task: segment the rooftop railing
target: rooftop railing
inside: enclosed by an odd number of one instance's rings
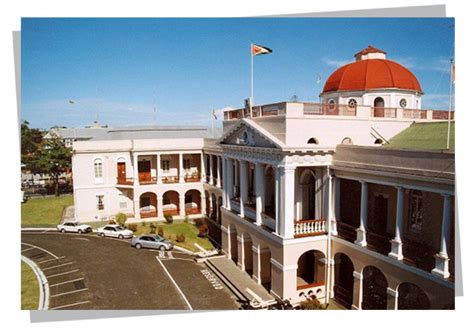
[[[272,104],[253,106],[252,109],[248,108],[238,109],[224,112],[224,121],[235,120],[245,118],[254,118],[278,116],[312,117],[319,116],[351,117],[364,118],[386,118],[400,120],[448,120],[449,115],[447,111],[443,110],[425,109],[413,109],[385,107],[376,107],[361,105],[328,104],[312,103],[295,103],[284,102]],[[454,120],[454,112],[451,112],[451,119]]]

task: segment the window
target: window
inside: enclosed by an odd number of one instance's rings
[[[307,142],[307,144],[319,144],[318,140],[315,138],[310,138]]]
[[[161,165],[163,172],[168,173],[170,170],[170,160],[162,160]]]
[[[348,102],[349,107],[352,108],[356,108],[357,104],[357,101],[353,98],[351,98]]]
[[[334,99],[330,99],[328,103],[329,105],[329,109],[332,110],[336,107],[336,103]]]
[[[171,204],[170,200],[168,196],[164,196],[163,199],[163,205],[166,205]]]
[[[97,158],[94,162],[94,172],[95,178],[101,178],[103,177],[103,173],[102,160],[98,159]]]
[[[409,216],[409,224],[408,222],[410,232],[419,233],[421,230],[423,219],[423,195],[422,191],[412,190],[410,193]]]
[[[98,195],[96,196],[97,198],[97,209],[100,210],[104,210],[104,205],[103,200],[104,202],[104,196],[102,195]]]
[[[406,98],[405,100],[404,98],[400,100],[399,104],[401,108],[406,108],[407,104]]]

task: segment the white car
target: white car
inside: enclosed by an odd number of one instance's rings
[[[84,233],[92,232],[92,230],[91,226],[72,221],[68,222],[65,222],[61,224],[57,225],[57,230],[63,233],[68,232],[72,232],[81,234]]]
[[[97,234],[102,237],[113,237],[121,239],[126,238],[132,238],[134,233],[130,230],[124,228],[119,225],[115,224],[110,224],[100,228],[97,230]]]

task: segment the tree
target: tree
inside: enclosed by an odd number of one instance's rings
[[[72,154],[71,149],[66,147],[62,139],[58,137],[55,137],[44,141],[34,154],[30,156],[29,160],[26,164],[28,169],[30,169],[33,174],[45,174],[52,177],[55,185],[55,195],[59,197],[59,176],[71,169],[71,160]]]
[[[21,150],[22,162],[26,164],[28,163],[31,157],[41,146],[43,138],[43,133],[40,129],[34,128],[29,128],[29,122],[25,120],[21,124]]]

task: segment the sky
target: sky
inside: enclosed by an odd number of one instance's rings
[[[225,108],[240,108],[250,93],[250,44],[255,43],[271,48],[273,53],[254,57],[254,104],[263,104],[290,100],[295,94],[299,101],[317,102],[324,83],[331,73],[339,67],[354,60],[354,54],[370,44],[387,52],[387,58],[398,62],[412,71],[417,77],[425,94],[422,99],[422,108],[447,109],[450,83],[450,60],[454,55],[454,18],[361,18],[357,19],[337,18],[219,18],[95,19],[89,18],[61,19],[23,18],[21,36],[22,120],[27,120],[32,127],[47,129],[53,126],[82,127],[90,124],[95,120],[108,126],[186,124],[210,125],[213,109],[219,113]]]

